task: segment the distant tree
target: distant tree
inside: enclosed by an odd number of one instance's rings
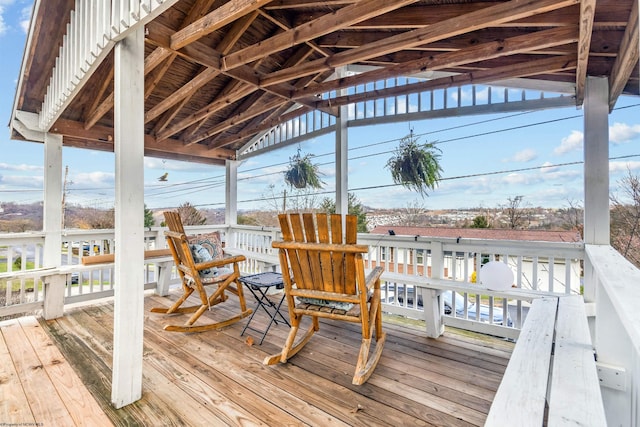
[[[260,225],[259,221],[255,218],[251,216],[239,214],[237,217],[237,224],[240,225]]]
[[[559,214],[562,219],[562,228],[569,230],[573,230],[578,231],[582,239],[584,236],[584,224],[583,226],[584,211],[582,207],[579,202],[571,199],[567,199],[568,206],[560,210]]]
[[[477,215],[479,216],[474,217],[473,222],[470,226],[470,228],[490,228],[489,220],[488,220],[486,216],[482,215]]]
[[[202,213],[196,208],[188,202],[185,202],[177,208],[177,212],[178,212],[182,221],[183,225],[204,225],[206,222],[206,217],[202,215]]]
[[[610,213],[610,229],[611,245],[624,257],[638,267],[640,267],[640,178],[629,170],[627,175],[619,181],[619,186],[622,193],[622,197],[611,195],[612,207]]]
[[[33,220],[27,219],[14,219],[10,220],[4,220],[0,221],[0,232],[7,232],[11,233],[20,232],[30,231],[40,229],[36,225]]]
[[[363,206],[354,193],[348,193],[348,215],[356,215],[358,227],[357,228],[358,232],[367,232],[366,213]],[[334,200],[330,198],[324,198],[320,204],[319,211],[332,214],[336,212],[336,205]]]
[[[502,206],[503,211],[506,216],[507,227],[511,229],[518,229],[527,228],[530,222],[531,213],[529,208],[523,203],[524,196],[518,195],[520,196],[509,197],[507,204]]]
[[[81,218],[75,218],[73,222],[74,226],[84,229],[111,229],[115,228],[115,209],[106,209],[108,210],[93,208],[85,208],[81,214]]]
[[[270,184],[263,196],[269,205],[270,209],[277,213],[292,212],[310,212],[316,210],[319,204],[318,196],[315,189],[309,186],[299,189],[293,187],[276,189],[276,185]]]
[[[400,216],[399,225],[404,226],[418,226],[422,225],[425,221],[426,214],[425,216],[426,209],[422,203],[417,200],[412,201],[414,202],[408,202],[406,207],[402,209]]]
[[[153,215],[153,211],[147,208],[146,203],[144,206],[144,227],[147,228],[153,227],[155,224],[155,220]]]

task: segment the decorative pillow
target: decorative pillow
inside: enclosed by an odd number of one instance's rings
[[[207,248],[202,245],[198,244],[190,244],[189,247],[191,251],[193,259],[196,264],[205,262],[210,261],[213,259],[210,253]],[[217,267],[212,267],[214,268],[204,270],[200,270],[199,273],[202,278],[214,277],[218,275]]]
[[[217,260],[218,259],[222,259],[224,256],[221,239],[219,232],[211,232],[213,233],[208,233],[188,236],[188,240],[190,244],[194,244],[203,246],[208,251],[211,256],[211,259]]]

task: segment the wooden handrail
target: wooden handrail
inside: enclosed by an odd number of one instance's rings
[[[115,261],[115,254],[102,254],[104,255],[87,256],[83,256],[81,260],[82,265],[89,265],[105,263],[111,263]],[[170,249],[166,248],[164,249],[146,250],[144,254],[144,259],[163,257],[172,256]]]

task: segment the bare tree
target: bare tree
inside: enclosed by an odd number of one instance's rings
[[[507,204],[502,206],[503,211],[506,216],[507,227],[511,229],[519,229],[528,227],[531,217],[530,209],[523,202],[524,196],[520,195],[519,196],[509,197]]]
[[[640,267],[640,179],[637,175],[633,175],[629,169],[628,174],[620,180],[619,185],[623,197],[611,196],[612,205],[610,223],[611,245],[626,258],[635,265]]]
[[[584,236],[584,226],[583,222],[584,216],[584,210],[579,202],[571,199],[567,199],[568,206],[560,211],[560,215],[563,222],[562,227],[569,230],[575,230],[579,232],[582,239]]]
[[[402,212],[399,219],[399,225],[406,226],[418,226],[422,225],[425,220],[426,214],[426,209],[424,206],[424,204],[417,200],[412,201],[414,202],[408,202],[405,208],[403,208]]]
[[[269,205],[272,211],[277,213],[292,212],[312,212],[318,209],[320,202],[319,197],[315,189],[309,187],[298,189],[293,188],[289,189],[284,188],[280,191],[277,190],[274,184],[270,184],[263,196]]]

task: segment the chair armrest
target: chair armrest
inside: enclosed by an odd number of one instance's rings
[[[237,255],[235,256],[225,257],[225,258],[213,260],[201,263],[197,263],[195,266],[198,271],[203,270],[209,269],[215,267],[221,267],[229,264],[233,264],[247,260],[243,255]]]
[[[366,276],[366,280],[365,281],[367,288],[369,292],[373,286],[377,284],[376,288],[380,289],[380,278],[384,270],[382,267],[376,267]]]

